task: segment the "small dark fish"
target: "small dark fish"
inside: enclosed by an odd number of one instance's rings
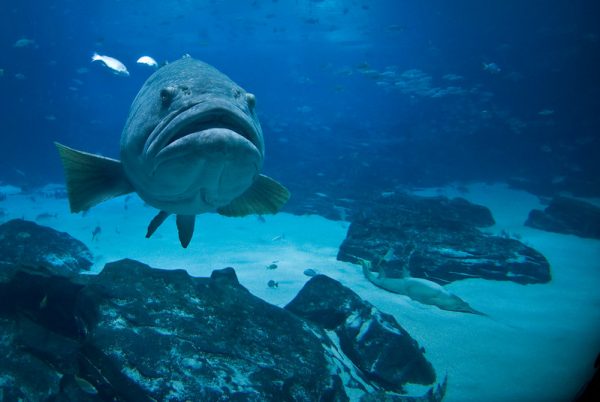
[[[38,214],[35,219],[36,221],[49,219],[58,217],[56,213],[52,214],[48,213],[40,213],[42,214]]]
[[[102,231],[100,226],[96,226],[92,232],[92,242],[94,239],[95,241],[97,237],[101,232]]]
[[[269,288],[278,288],[278,282],[277,282],[273,280],[269,280],[267,284]]]
[[[278,268],[278,265],[276,263],[272,263],[267,266],[266,265],[266,269],[270,270],[274,270]]]
[[[315,270],[310,268],[303,271],[304,275],[311,277],[318,275],[318,272]]]
[[[257,219],[260,223],[265,223],[266,221],[266,220],[263,215],[259,215],[258,214]]]

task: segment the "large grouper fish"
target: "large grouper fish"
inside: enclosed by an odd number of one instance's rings
[[[278,212],[291,196],[288,190],[276,181],[260,173],[264,158],[264,143],[262,131],[255,110],[256,99],[221,72],[209,65],[188,56],[162,67],[149,77],[135,98],[121,136],[120,149],[120,161],[76,150],[56,142],[65,173],[70,208],[73,213],[87,210],[97,204],[117,196],[135,192],[148,204],[160,210],[148,226],[146,237],[150,237],[169,215],[175,214],[181,246],[187,247],[192,237],[197,214],[213,211],[225,216],[243,216],[251,214],[272,214]]]

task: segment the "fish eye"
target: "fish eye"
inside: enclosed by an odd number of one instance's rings
[[[246,96],[246,100],[249,108],[252,109],[255,107],[256,103],[256,99],[255,95],[251,93],[247,93]]]
[[[161,102],[164,107],[169,106],[175,97],[175,96],[177,92],[176,88],[172,87],[173,86],[169,86],[162,89],[161,88],[160,94]]]

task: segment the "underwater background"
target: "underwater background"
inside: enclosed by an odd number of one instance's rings
[[[571,401],[593,374],[600,341],[600,6],[596,1],[238,0],[152,0],[44,1],[0,2],[0,336],[0,400],[237,400]],[[135,95],[157,68],[135,62],[142,56],[152,56],[161,67],[187,55],[212,65],[255,96],[266,147],[263,172],[288,187],[292,196],[279,215],[231,219],[212,214],[198,216],[197,232],[188,250],[181,250],[173,226],[145,240],[145,228],[156,213],[135,196],[118,198],[78,215],[69,213],[62,166],[54,141],[118,160],[120,135]],[[391,278],[414,279],[468,304],[450,308],[405,290],[392,293],[376,281]],[[137,339],[123,333],[148,317],[145,310],[168,311],[174,314],[151,337],[138,328],[152,328],[152,320],[134,329]],[[63,338],[43,352],[33,353],[38,328]],[[128,68],[129,76],[119,75],[92,57],[95,52],[116,58]],[[119,295],[112,304],[93,291],[99,286]],[[187,339],[210,356],[187,351],[176,339]],[[218,293],[189,295],[210,281]],[[216,307],[200,316],[188,300]],[[47,269],[40,278],[20,268],[38,265]],[[332,297],[318,314],[311,310],[324,294]],[[366,343],[376,322],[384,335]],[[72,344],[93,338],[94,351]],[[210,359],[224,351],[235,353],[223,362]],[[238,291],[240,284],[269,306]],[[192,280],[167,272],[185,268]],[[101,365],[122,367],[108,376]],[[45,229],[69,233],[73,242]],[[68,284],[45,278],[67,276]],[[153,271],[126,258],[162,269]],[[240,332],[252,340],[237,344]],[[36,328],[21,324],[24,315]],[[343,315],[344,324],[330,324]],[[70,275],[82,271],[98,275]]]
[[[61,179],[61,168],[52,145],[54,140],[113,157],[119,156],[117,144],[131,101],[152,70],[135,62],[141,55],[150,55],[160,63],[188,54],[215,66],[257,96],[259,116],[264,127],[267,148],[266,169],[294,180],[310,182],[312,188],[330,188],[332,181],[339,180],[350,194],[356,186],[438,185],[457,180],[506,180],[543,194],[562,191],[591,196],[599,194],[598,93],[599,45],[597,4],[592,1],[479,2],[475,1],[231,1],[156,1],[36,2],[2,3],[0,68],[3,110],[2,179],[38,183]],[[90,60],[94,51],[120,59],[131,71],[130,77],[119,77]],[[13,46],[22,38],[31,40],[23,46]]]

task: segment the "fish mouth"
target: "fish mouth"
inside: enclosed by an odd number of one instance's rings
[[[179,140],[190,135],[202,132],[207,132],[212,129],[223,129],[228,130],[248,140],[261,155],[263,151],[262,141],[259,135],[259,131],[254,122],[242,110],[226,102],[217,101],[198,103],[172,113],[164,118],[155,128],[148,138],[144,151],[145,155],[154,157]]]

